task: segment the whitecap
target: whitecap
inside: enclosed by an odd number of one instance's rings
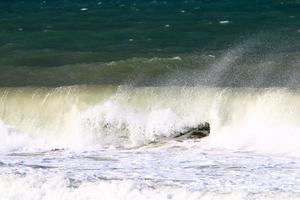
[[[220,24],[227,24],[231,22],[227,20],[222,20],[224,21],[219,21]]]

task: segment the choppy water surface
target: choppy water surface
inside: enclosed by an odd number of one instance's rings
[[[300,0],[273,1],[269,0],[224,0],[220,1],[200,0],[129,1],[125,0],[58,0],[49,1],[25,0],[2,0],[0,6],[0,200],[93,199],[274,199],[300,199],[300,147],[300,69]],[[209,137],[199,140],[174,141],[174,137],[189,128],[206,122],[210,124],[211,132]]]
[[[83,86],[85,87],[43,88],[3,88],[0,107],[2,111],[0,115],[3,121],[0,125],[1,142],[0,167],[0,199],[174,199],[295,199],[300,197],[299,183],[300,179],[300,165],[298,141],[300,103],[299,105],[299,90],[278,88],[263,89],[190,87],[109,87]],[[211,123],[211,136],[202,139],[177,141],[172,138],[186,127],[195,126],[206,121]]]
[[[112,198],[119,199],[201,199],[222,198],[233,199],[291,199],[298,198],[300,194],[300,171],[300,159],[291,157],[263,155],[246,152],[217,150],[204,148],[204,143],[199,141],[186,141],[184,142],[170,142],[166,144],[157,144],[144,147],[129,149],[99,148],[77,152],[62,150],[42,152],[20,152],[1,155],[0,176],[1,199],[46,199],[58,197],[62,199],[100,199]]]

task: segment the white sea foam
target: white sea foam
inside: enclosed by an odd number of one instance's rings
[[[258,89],[244,88],[171,87],[154,88],[150,87],[88,87],[51,89],[29,89],[23,88],[19,90],[6,89],[1,96],[0,107],[0,138],[0,199],[155,199],[296,199],[300,196],[299,179],[300,153],[298,149],[300,115],[300,91],[281,88]],[[205,139],[181,141],[164,140],[187,127],[196,125],[203,122],[209,122],[211,126],[211,135]]]
[[[44,200],[57,199],[66,200],[99,199],[108,200],[113,199],[132,200],[136,199],[137,200],[145,199],[180,200],[185,199],[189,200],[196,199],[240,199],[245,195],[241,193],[225,194],[218,194],[201,192],[189,191],[182,188],[167,186],[155,186],[139,184],[138,182],[130,181],[107,181],[87,182],[82,184],[78,187],[69,187],[70,182],[62,177],[58,176],[47,178],[41,174],[27,177],[20,177],[16,175],[1,175],[0,186],[0,199],[29,200]]]
[[[219,21],[220,24],[227,24],[231,22],[227,20],[222,20],[224,21]]]
[[[44,93],[31,92],[15,93],[11,90],[11,97],[26,99],[26,106],[10,99],[9,95],[3,99],[0,108],[7,111],[2,113],[0,117],[7,125],[1,124],[1,133],[6,140],[8,144],[2,145],[2,149],[13,145],[9,144],[10,137],[18,137],[13,141],[27,141],[33,138],[43,143],[37,147],[45,146],[45,148],[83,148],[90,145],[107,144],[122,145],[126,144],[140,145],[159,140],[165,137],[171,137],[182,131],[187,127],[193,127],[200,123],[207,122],[211,123],[211,134],[206,140],[206,145],[211,147],[237,149],[273,153],[285,153],[295,155],[300,155],[297,142],[300,137],[299,133],[300,129],[300,95],[299,91],[275,88],[265,89],[229,88],[207,88],[203,87],[187,88],[172,87],[152,88],[131,88],[121,87],[113,92],[109,89],[98,88],[83,90],[79,88],[75,90],[71,89],[67,94],[55,90]],[[92,98],[98,92],[105,96],[99,97],[102,101],[85,101]],[[14,142],[20,146],[23,142]],[[15,128],[9,130],[8,125]],[[10,130],[18,130],[12,134]],[[67,88],[60,88],[65,92]]]
[[[10,151],[22,148],[27,144],[25,143],[30,143],[32,140],[28,135],[19,133],[14,129],[6,125],[1,121],[0,122],[0,139],[1,137],[0,144],[0,152],[6,151]]]
[[[299,182],[297,170],[300,165],[299,159],[295,158],[257,155],[249,153],[207,150],[203,149],[201,143],[190,141],[183,142],[171,142],[165,145],[123,150],[119,149],[95,149],[78,153],[66,151],[59,151],[31,154],[14,154],[1,156],[0,169],[0,199],[76,199],[187,199],[296,199],[300,196],[299,191]]]

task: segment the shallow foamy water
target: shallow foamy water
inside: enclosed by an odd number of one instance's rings
[[[300,199],[300,154],[297,142],[299,138],[300,91],[286,88],[270,88],[266,89],[244,88],[171,87],[153,88],[79,86],[77,87],[48,88],[3,88],[0,108],[0,199],[27,200],[56,199],[210,199]],[[208,121],[212,128],[208,137],[197,140],[174,141],[174,137],[189,127],[193,127]]]
[[[300,159],[296,158],[277,155],[257,154],[246,152],[212,149],[204,147],[203,142],[189,140],[182,142],[171,141],[166,143],[154,144],[142,147],[126,149],[95,147],[81,152],[77,151],[62,150],[41,152],[17,152],[0,155],[0,199],[125,199],[256,199],[295,199],[300,197]]]

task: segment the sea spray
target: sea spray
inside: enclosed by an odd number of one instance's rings
[[[6,97],[1,100],[1,120],[8,126],[13,127],[21,135],[42,139],[52,147],[67,148],[77,148],[92,145],[106,144],[123,145],[140,145],[155,141],[159,141],[163,138],[171,138],[184,131],[186,127],[192,127],[205,122],[211,123],[211,135],[206,140],[208,146],[226,148],[267,152],[297,154],[297,142],[300,120],[299,116],[300,108],[300,94],[298,90],[279,88],[258,89],[250,88],[171,87],[122,87],[114,88],[78,86],[53,89],[35,89],[31,88],[5,89]],[[97,102],[93,97],[95,93],[103,98]],[[1,132],[7,134],[7,129],[3,127]],[[24,106],[19,103],[18,98],[24,102]]]

